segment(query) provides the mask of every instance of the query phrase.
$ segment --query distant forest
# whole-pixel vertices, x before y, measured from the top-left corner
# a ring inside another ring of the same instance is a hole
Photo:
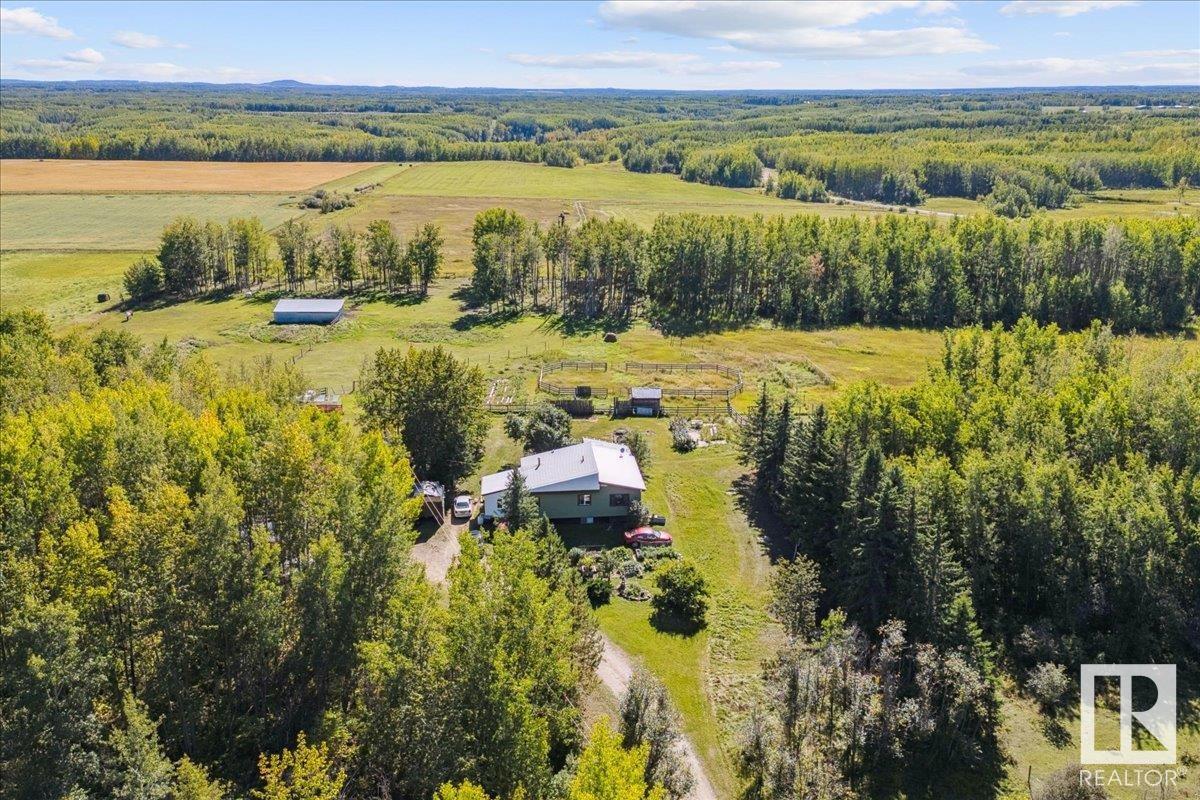
[[[1109,188],[1150,188],[1200,184],[1200,90],[1193,88],[1038,90],[977,90],[945,92],[686,92],[462,90],[283,85],[241,86],[92,83],[33,83],[6,81],[0,105],[0,157],[236,161],[402,161],[515,160],[564,167],[619,160],[632,171],[678,173],[686,180],[739,187],[774,183],[775,169],[805,177],[805,196],[824,194],[915,206],[931,195],[980,198],[1010,217],[1067,205],[1075,192]]]

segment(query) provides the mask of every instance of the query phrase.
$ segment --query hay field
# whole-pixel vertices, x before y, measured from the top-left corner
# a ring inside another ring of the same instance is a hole
[[[0,194],[0,249],[53,251],[72,250],[140,250],[153,248],[157,243],[163,227],[177,216],[190,215],[202,221],[213,220],[224,222],[233,217],[258,216],[269,229],[289,218],[306,213],[297,207],[297,195],[267,194],[174,194],[128,193],[121,194]]]
[[[69,160],[8,159],[0,162],[0,193],[65,193],[69,194],[147,192],[210,193],[251,193],[300,192],[378,166],[370,163],[318,162],[229,163],[219,162]]]

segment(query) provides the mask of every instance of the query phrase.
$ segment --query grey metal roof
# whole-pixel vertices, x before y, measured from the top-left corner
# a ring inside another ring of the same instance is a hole
[[[645,484],[635,458],[625,445],[585,438],[581,443],[523,457],[520,464],[520,470],[530,492],[575,491],[594,491],[605,485],[644,490]],[[482,477],[481,493],[487,495],[502,491],[507,486],[511,471],[507,470]]]
[[[630,389],[630,398],[636,400],[661,400],[663,395],[663,390],[659,387],[634,387]]]
[[[274,308],[274,313],[314,313],[335,314],[341,312],[344,306],[344,299],[304,299],[290,298],[279,300]]]

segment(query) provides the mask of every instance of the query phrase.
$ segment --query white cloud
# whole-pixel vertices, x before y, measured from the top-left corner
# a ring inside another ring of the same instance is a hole
[[[76,37],[73,32],[59,25],[57,19],[41,14],[32,7],[10,8],[0,7],[0,32],[7,33],[22,33],[58,39],[70,39]]]
[[[1200,64],[1194,61],[1137,61],[1118,56],[1105,58],[1074,58],[1052,57],[992,62],[965,67],[960,71],[965,75],[989,79],[990,85],[1114,85],[1160,83],[1200,83]]]
[[[923,0],[819,2],[699,2],[695,0],[656,0],[649,2],[610,0],[600,7],[601,19],[613,26],[648,30],[686,37],[714,39],[739,50],[786,54],[810,59],[877,58],[911,55],[936,55],[980,52],[993,48],[959,24],[880,30],[849,27],[871,17],[906,9],[922,15],[944,14],[956,8],[953,3]]]
[[[741,32],[729,35],[729,42],[742,49],[789,54],[812,59],[871,58],[923,55],[938,55],[983,52],[993,47],[962,28],[946,27],[923,27],[898,30],[872,30],[816,28],[784,30],[776,32],[750,33]]]
[[[683,64],[698,60],[698,55],[629,51],[608,51],[576,54],[557,54],[539,55],[518,53],[510,54],[507,59],[520,65],[559,68],[588,69],[614,68],[619,69],[656,69],[663,70],[678,67]]]
[[[508,54],[508,60],[525,66],[572,70],[617,69],[645,69],[672,74],[705,75],[754,72],[777,69],[783,66],[778,62],[770,60],[705,62],[696,54],[641,51],[608,51],[576,54],[550,54],[540,55],[520,53]]]
[[[179,43],[171,43],[159,36],[135,31],[118,31],[112,37],[111,41],[120,46],[131,49],[156,49],[165,48],[186,49],[187,45]]]
[[[1200,59],[1200,49],[1164,49],[1160,50],[1150,50],[1126,51],[1121,55],[1131,58],[1187,58]]]
[[[773,31],[783,28],[806,28],[851,25],[872,16],[905,9],[928,13],[943,13],[954,8],[953,3],[912,0],[815,0],[811,2],[776,2],[769,0],[752,0],[748,2],[729,0],[609,0],[600,7],[600,16],[606,22],[615,26],[649,29],[661,32],[694,37],[723,38],[727,32],[737,30]]]
[[[81,63],[96,64],[106,61],[104,55],[100,52],[92,48],[84,48],[80,50],[68,53],[64,56],[64,60]]]
[[[1026,15],[1051,14],[1060,17],[1070,17],[1094,11],[1108,10],[1114,8],[1137,5],[1136,0],[1013,0],[1001,8],[1001,13],[1008,15]]]
[[[189,78],[197,80],[219,74],[223,70],[196,70],[168,62],[132,63],[108,63],[73,59],[69,56],[62,59],[26,59],[16,62],[19,67],[41,73],[50,72],[68,72],[91,77],[111,77],[123,79],[155,81]]]

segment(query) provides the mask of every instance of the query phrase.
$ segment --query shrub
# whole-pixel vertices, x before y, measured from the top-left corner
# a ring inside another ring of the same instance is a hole
[[[1034,667],[1027,676],[1026,687],[1032,696],[1046,709],[1056,708],[1064,699],[1073,686],[1063,666],[1048,662],[1043,662]]]
[[[504,418],[504,429],[507,436],[512,439],[517,440],[523,438],[526,424],[525,419],[519,415],[510,413]]]
[[[689,433],[690,429],[686,421],[681,418],[674,418],[669,425],[669,430],[672,436],[672,445],[678,452],[689,452],[695,449],[697,445],[696,441]]]
[[[157,261],[143,257],[134,262],[125,272],[123,280],[125,291],[134,301],[142,301],[158,295],[163,289],[163,274],[160,266]]]
[[[626,526],[631,529],[642,526],[647,524],[650,516],[649,510],[640,500],[635,500],[630,503],[627,514],[626,521]]]
[[[656,613],[663,616],[670,616],[696,626],[703,625],[707,611],[709,594],[706,582],[697,569],[690,562],[678,561],[662,569],[656,576],[655,580],[658,592],[651,601]]]
[[[636,559],[630,558],[620,563],[617,568],[618,574],[626,578],[632,578],[641,577],[644,572],[644,568]]]
[[[587,582],[586,588],[589,601],[594,606],[598,606],[606,604],[610,602],[613,589],[612,583],[610,579],[607,575],[596,575]]]
[[[631,431],[624,436],[624,443],[636,460],[641,471],[644,475],[648,473],[651,461],[651,455],[649,439],[648,435],[640,431]]]
[[[637,558],[639,558],[645,570],[650,571],[654,570],[659,563],[663,561],[672,561],[681,558],[680,554],[673,547],[667,546],[660,546],[658,547],[640,548],[637,552]]]

